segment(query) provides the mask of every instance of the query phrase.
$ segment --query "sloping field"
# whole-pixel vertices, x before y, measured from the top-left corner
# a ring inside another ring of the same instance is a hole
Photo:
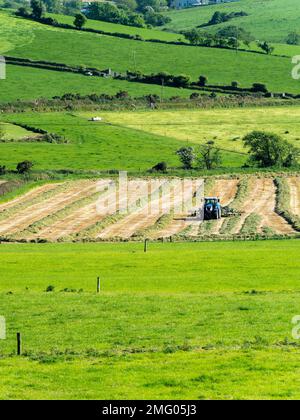
[[[236,207],[235,203],[239,200],[238,211],[233,216],[211,221],[190,220],[189,213],[194,207],[189,204],[188,197],[194,197],[200,186],[188,185],[182,194],[181,180],[173,180],[171,186],[164,179],[154,180],[150,190],[148,184],[138,179],[129,181],[127,193],[119,191],[116,183],[109,180],[86,180],[44,185],[34,189],[19,197],[0,206],[0,234],[3,239],[35,241],[45,240],[49,241],[86,240],[99,241],[117,239],[135,240],[145,238],[156,239],[178,235],[186,239],[194,239],[209,236],[223,238],[227,235],[242,235],[265,234],[293,235],[297,232],[283,217],[276,213],[276,200],[278,192],[272,177],[261,177],[251,176],[247,178],[225,179],[210,179],[206,194],[220,198],[222,206]],[[300,215],[299,177],[290,176],[288,180],[291,198],[290,209],[295,215]],[[247,180],[247,193],[240,198],[240,185]]]
[[[215,30],[225,26],[234,25],[239,26],[252,33],[257,39],[275,42],[284,42],[288,34],[293,31],[298,31],[300,23],[299,13],[296,12],[299,10],[299,0],[242,0],[233,2],[173,11],[166,13],[172,18],[172,22],[167,25],[168,28],[179,31],[184,29],[191,28],[207,23],[216,10],[227,13],[245,11],[249,16],[232,19],[227,23],[204,28],[204,30]]]

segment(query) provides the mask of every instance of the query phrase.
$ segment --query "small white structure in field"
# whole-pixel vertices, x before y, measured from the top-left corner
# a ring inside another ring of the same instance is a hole
[[[93,117],[88,121],[97,122],[101,122],[102,120],[102,118],[100,117]]]

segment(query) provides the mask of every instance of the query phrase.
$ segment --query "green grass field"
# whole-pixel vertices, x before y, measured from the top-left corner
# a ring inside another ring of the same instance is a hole
[[[91,169],[106,170],[113,169],[133,171],[144,171],[151,168],[160,161],[166,161],[169,166],[181,166],[175,153],[182,145],[182,140],[167,136],[163,133],[157,135],[136,129],[126,127],[118,123],[94,123],[88,121],[90,114],[53,113],[43,114],[31,113],[7,116],[3,117],[5,121],[23,123],[65,136],[69,140],[69,144],[29,143],[6,143],[1,145],[1,163],[10,168],[14,168],[18,162],[27,159],[33,161],[36,169]],[[245,161],[247,156],[229,152],[224,152],[224,166],[231,167],[240,167]],[[95,114],[103,115],[99,112]]]
[[[284,58],[244,52],[239,52],[217,49],[168,45],[142,42],[67,30],[56,29],[34,23],[32,29],[34,36],[28,43],[9,49],[9,55],[37,60],[46,60],[54,62],[65,62],[66,64],[91,66],[104,69],[109,67],[117,71],[135,70],[136,69],[146,73],[165,71],[175,74],[185,73],[189,75],[195,80],[202,74],[207,74],[210,84],[229,84],[234,80],[240,81],[241,86],[248,87],[255,82],[263,82],[273,91],[299,92],[299,83],[291,77],[292,64],[290,58]],[[8,27],[17,19],[5,15]],[[21,23],[23,26],[23,21],[18,19]],[[31,21],[25,23],[30,25]]]
[[[132,97],[140,97],[145,95],[154,94],[161,95],[161,87],[156,85],[129,82],[105,78],[93,77],[88,77],[77,74],[59,72],[11,65],[7,65],[7,74],[5,80],[0,80],[0,103],[13,102],[17,100],[30,100],[40,98],[51,98],[55,96],[61,96],[67,93],[79,93],[85,95],[94,93],[99,94],[103,93],[113,95],[120,91],[127,91]],[[165,98],[176,96],[188,98],[194,90],[186,89],[178,89],[170,87],[164,87],[164,94]]]
[[[215,11],[221,11],[229,13],[234,11],[238,12],[243,11],[247,12],[249,16],[233,19],[225,24],[218,25],[211,28],[218,28],[230,25],[237,25],[249,31],[258,39],[282,43],[290,32],[299,30],[300,22],[300,18],[297,12],[299,5],[298,0],[285,0],[284,2],[280,0],[240,0],[240,1],[224,4],[220,4],[168,12],[168,15],[172,18],[172,22],[166,27],[177,31],[195,27],[208,22]]]
[[[213,84],[230,84],[233,80],[237,80],[245,87],[249,87],[255,82],[263,82],[273,91],[280,91],[299,92],[299,82],[292,79],[291,74],[292,67],[290,59],[243,52],[238,52],[218,49],[194,47],[178,46],[141,42],[105,36],[69,31],[56,31],[38,28],[35,32],[35,38],[30,44],[10,51],[10,55],[37,60],[48,60],[54,62],[62,62],[62,56],[65,63],[71,65],[81,65],[95,67],[102,69],[110,67],[114,70],[124,72],[128,70],[134,71],[135,67],[144,73],[167,71],[173,74],[188,74],[195,80],[202,74],[206,74],[209,78],[209,82]],[[47,44],[49,48],[42,48]]]
[[[140,28],[123,25],[101,21],[91,20],[93,19],[88,19],[85,28],[99,30],[107,32],[115,33],[119,33],[131,35],[137,35],[141,36],[145,40],[153,39],[157,39],[165,41],[180,41],[184,39],[183,35],[179,34],[156,29]],[[73,25],[74,17],[70,16],[54,14],[49,13],[47,15],[56,19],[59,23],[63,23]]]
[[[23,123],[63,135],[69,140],[69,144],[27,143],[6,143],[1,145],[1,163],[13,169],[19,161],[26,159],[33,161],[36,169],[93,169],[104,170],[113,169],[135,171],[145,171],[161,161],[166,161],[172,168],[180,165],[175,153],[180,147],[187,144],[195,147],[209,140],[214,140],[217,146],[223,150],[223,166],[229,168],[240,168],[248,158],[242,142],[243,136],[254,130],[259,130],[275,132],[299,148],[300,142],[299,107],[283,107],[268,107],[237,109],[191,110],[166,111],[106,112],[48,113],[39,114],[32,113],[4,116],[2,121]],[[98,114],[104,119],[101,123],[89,122],[90,117]]]
[[[178,398],[217,399],[234,398],[299,398],[298,375],[299,344],[291,337],[291,318],[299,313],[298,261],[299,241],[274,242],[178,244],[150,244],[149,252],[144,254],[142,244],[1,245],[1,293],[0,314],[6,317],[8,332],[7,341],[0,341],[1,373],[0,398],[106,398]],[[25,357],[14,357],[16,331],[22,331]],[[95,294],[97,274],[102,278],[102,291],[100,295]],[[49,285],[55,286],[54,292],[44,292]]]
[[[296,106],[294,107],[262,107],[256,108],[234,109],[194,110],[166,111],[159,111],[155,112],[151,111],[111,113],[103,113],[105,121],[149,133],[177,139],[185,143],[202,144],[207,141],[214,140],[217,145],[223,149],[230,151],[241,152],[245,152],[242,141],[242,139],[245,135],[254,130],[270,131],[279,134],[295,145],[300,147],[300,125],[299,121],[300,113],[300,108]],[[79,113],[87,118],[90,113]]]

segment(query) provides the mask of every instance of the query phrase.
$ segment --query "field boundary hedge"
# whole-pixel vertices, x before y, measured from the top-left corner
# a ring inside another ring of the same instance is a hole
[[[62,63],[50,62],[42,60],[34,60],[9,56],[5,56],[6,63],[12,65],[37,68],[47,70],[80,74],[87,77],[110,77],[117,80],[123,80],[129,82],[162,86],[163,81],[163,77],[160,73],[147,75],[147,74],[128,72],[128,71],[124,74],[109,69],[103,70],[91,67],[86,68],[79,66],[72,66]],[[196,90],[202,92],[209,92],[212,94],[217,94],[217,93],[240,96],[245,95],[253,96],[260,95],[267,98],[281,98],[283,97],[282,93],[272,93],[267,90],[265,86],[258,83],[253,83],[253,86],[248,88],[242,88],[225,85],[212,85],[200,86],[198,83],[189,81],[179,84],[178,80],[182,76],[170,75],[164,81],[165,86],[184,89],[192,91],[197,95]],[[284,96],[287,99],[299,99],[300,95],[298,94],[285,93]]]
[[[16,14],[25,19],[30,20],[49,26],[56,27],[62,29],[91,33],[108,36],[115,37],[137,41],[143,42],[156,43],[179,46],[194,47],[229,50],[230,51],[236,51],[236,49],[225,45],[194,45],[187,42],[181,41],[169,41],[156,38],[150,39],[145,39],[141,36],[137,34],[133,35],[120,32],[114,32],[106,31],[90,28],[82,27],[84,28],[76,28],[75,26],[68,24],[60,23],[56,20],[50,17],[43,17],[39,19],[34,18],[29,15],[22,15]],[[238,51],[253,54],[266,55],[266,53],[262,51],[252,50],[251,49],[239,48]],[[291,58],[287,55],[271,54],[275,57],[286,58]],[[180,32],[178,35],[182,35]]]

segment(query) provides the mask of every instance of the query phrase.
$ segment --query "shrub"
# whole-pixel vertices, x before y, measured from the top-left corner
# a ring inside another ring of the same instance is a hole
[[[167,173],[166,172],[168,167],[166,162],[161,162],[157,164],[158,165],[153,166],[152,171],[161,172]]]
[[[259,83],[253,83],[252,87],[252,91],[255,92],[268,93],[268,90],[265,84]]]
[[[194,147],[181,147],[176,153],[179,157],[179,158],[183,165],[184,169],[191,169],[193,163],[195,159]]]
[[[31,168],[33,167],[33,163],[27,160],[24,161],[19,163],[18,162],[17,169],[16,167],[18,173],[21,174],[25,174],[29,172],[30,172]]]
[[[207,85],[208,80],[206,76],[202,75],[199,78],[199,83],[198,81],[199,86],[204,87]]]

